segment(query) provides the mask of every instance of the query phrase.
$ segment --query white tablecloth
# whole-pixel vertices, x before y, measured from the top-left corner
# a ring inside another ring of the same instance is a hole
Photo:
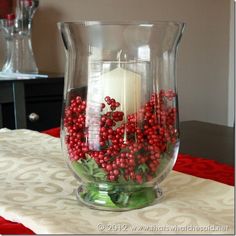
[[[165,196],[161,202],[153,206],[127,212],[108,212],[89,209],[77,202],[74,191],[78,184],[66,166],[60,147],[60,140],[37,132],[26,130],[17,130],[13,131],[2,129],[0,135],[0,215],[9,220],[22,223],[36,233],[41,234],[71,233],[75,234],[84,233],[96,234],[115,233],[140,233],[159,234],[170,233],[187,234],[191,233],[204,234],[208,233],[221,234],[232,234],[234,230],[234,188],[230,186],[213,181],[195,177],[174,171],[163,181],[162,186]]]

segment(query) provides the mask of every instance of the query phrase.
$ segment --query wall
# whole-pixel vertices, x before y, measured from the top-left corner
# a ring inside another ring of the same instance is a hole
[[[61,21],[94,20],[173,20],[186,22],[186,27],[179,50],[177,69],[178,86],[180,106],[180,116],[181,120],[196,120],[209,122],[219,124],[230,125],[228,121],[231,114],[228,108],[229,48],[229,40],[230,0],[118,0],[101,0],[97,1],[93,0],[40,0],[40,8],[35,15],[33,33],[33,46],[38,66],[41,70],[46,71],[63,73],[65,60],[64,56],[63,47],[57,27],[56,22]]]
[[[228,125],[230,126],[234,126],[235,112],[235,99],[234,92],[236,91],[235,88],[235,73],[236,69],[235,58],[235,33],[236,29],[235,31],[236,24],[235,26],[236,8],[236,3],[234,0],[230,0],[230,36],[229,55],[229,67],[228,86]]]

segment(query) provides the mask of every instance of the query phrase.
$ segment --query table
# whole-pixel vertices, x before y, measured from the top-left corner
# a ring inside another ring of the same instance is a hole
[[[180,225],[184,227],[194,225],[200,227],[212,226],[214,229],[202,231],[198,229],[198,233],[212,232],[221,233],[233,233],[233,216],[234,192],[232,187],[209,180],[202,179],[174,172],[167,177],[165,184],[166,199],[163,203],[143,209],[124,213],[102,212],[91,210],[77,204],[73,193],[73,189],[77,184],[65,165],[64,160],[61,156],[59,140],[28,130],[16,130],[14,131],[6,131],[0,134],[1,160],[0,164],[2,185],[0,187],[1,194],[0,205],[0,213],[11,220],[20,221],[38,233],[110,233],[106,230],[102,232],[98,227],[98,222],[104,225],[113,224],[127,224],[129,231],[136,227],[147,225],[153,226],[157,225],[161,226],[168,225]],[[184,228],[175,228],[170,231],[173,232],[190,233]],[[159,228],[156,232],[164,232]],[[215,226],[222,226],[216,230]],[[144,231],[144,233],[150,233],[150,231]],[[168,233],[168,228],[164,230]],[[23,169],[27,167],[27,171]]]
[[[185,121],[180,123],[180,134],[181,140],[180,149],[180,153],[187,154],[194,156],[199,156],[208,159],[213,160],[233,166],[234,164],[235,155],[234,128],[205,122],[196,121]]]

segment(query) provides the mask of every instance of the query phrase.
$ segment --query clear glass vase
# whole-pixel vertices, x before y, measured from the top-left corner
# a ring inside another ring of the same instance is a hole
[[[72,23],[58,23],[64,44],[67,60],[65,74],[64,105],[61,129],[61,138],[63,150],[69,167],[80,182],[77,194],[78,199],[89,207],[106,210],[121,211],[145,207],[156,202],[163,196],[158,184],[165,178],[172,168],[176,160],[179,147],[178,103],[176,90],[175,71],[176,50],[185,24],[173,22],[127,23],[114,24],[110,22],[86,22]]]
[[[32,25],[32,21],[34,14],[37,9],[39,4],[39,0],[17,0],[16,14],[11,14],[7,15],[5,19],[0,20],[0,29],[2,30],[6,43],[6,51],[7,53],[5,62],[1,71],[4,73],[38,73],[38,69],[35,60],[32,48],[31,35]]]

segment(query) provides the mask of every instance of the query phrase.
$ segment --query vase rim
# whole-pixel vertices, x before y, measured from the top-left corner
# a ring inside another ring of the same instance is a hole
[[[173,25],[178,25],[183,27],[187,24],[184,22],[179,21],[155,20],[150,20],[152,21],[147,20],[146,22],[146,20],[140,21],[142,20],[121,21],[103,20],[97,20],[99,21],[93,20],[78,20],[76,21],[61,21],[57,23],[60,24],[74,24],[90,26],[91,25],[106,25],[111,26],[116,25],[139,26],[145,26],[150,27],[154,25]]]

